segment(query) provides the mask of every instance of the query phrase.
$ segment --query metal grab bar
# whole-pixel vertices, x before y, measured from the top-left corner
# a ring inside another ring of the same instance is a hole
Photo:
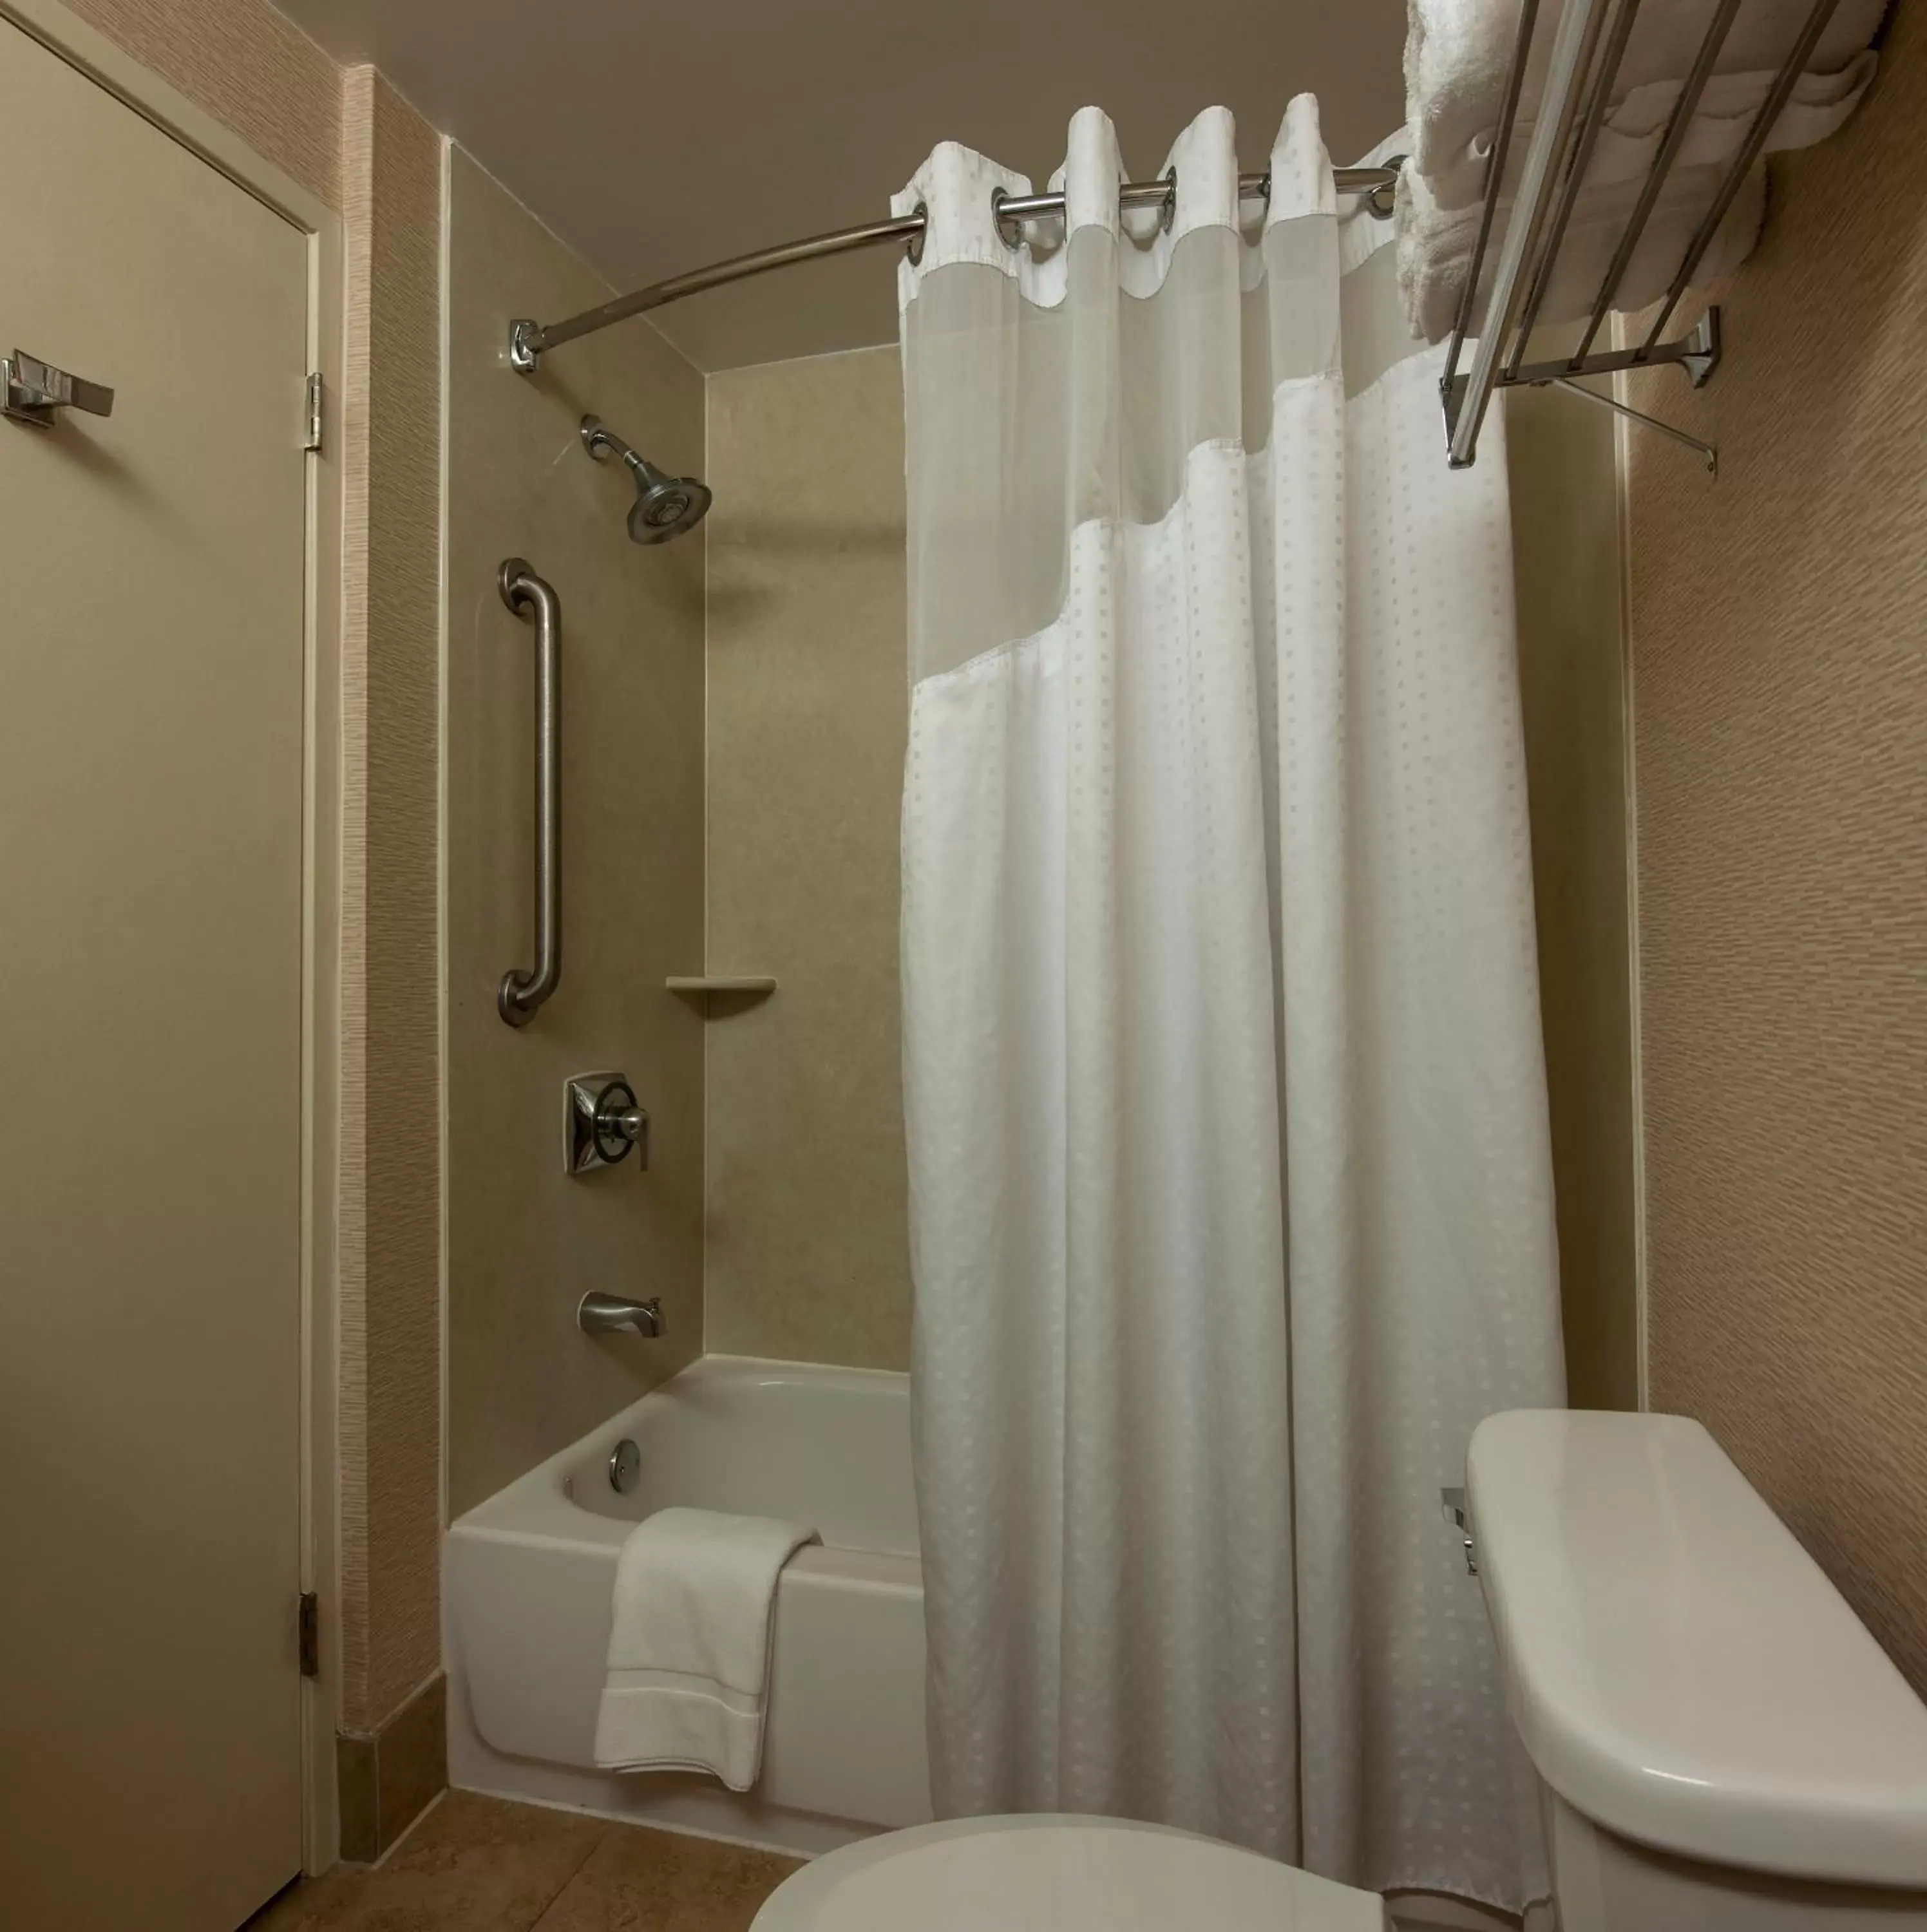
[[[533,614],[536,646],[536,964],[533,973],[507,970],[499,985],[497,1005],[502,1020],[512,1027],[524,1026],[557,988],[561,975],[560,836],[560,601],[554,590],[523,559],[512,556],[501,563],[498,580],[502,599],[512,612]]]

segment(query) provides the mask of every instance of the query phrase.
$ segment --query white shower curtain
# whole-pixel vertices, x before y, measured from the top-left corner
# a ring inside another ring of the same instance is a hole
[[[998,235],[992,196],[1029,183],[954,144],[936,149],[896,204],[929,212],[922,260],[901,271],[908,420],[912,720],[902,825],[905,1045],[916,1313],[914,1428],[927,1597],[932,1776],[941,1814],[1070,1809],[1190,1826],[1370,1887],[1430,1886],[1516,1908],[1540,1884],[1481,1598],[1439,1506],[1482,1414],[1562,1400],[1554,1242],[1517,687],[1503,426],[1490,424],[1475,469],[1447,470],[1436,392],[1439,358],[1402,338],[1385,226],[1338,209],[1313,100],[1292,102],[1272,155],[1269,208],[1240,208],[1231,118],[1205,112],[1176,143],[1174,218],[1118,217],[1122,165],[1109,122],[1088,109],[1071,125],[1064,232],[1014,250]]]

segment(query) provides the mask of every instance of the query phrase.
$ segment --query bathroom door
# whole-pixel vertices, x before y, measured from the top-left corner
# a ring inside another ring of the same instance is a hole
[[[116,392],[108,417],[66,411],[51,428],[0,418],[0,1925],[91,1932],[227,1932],[298,1871],[302,1849],[301,1702],[296,1632],[299,1537],[305,479],[301,428],[308,305],[308,238],[229,179],[9,22],[0,22],[0,354],[19,348]]]

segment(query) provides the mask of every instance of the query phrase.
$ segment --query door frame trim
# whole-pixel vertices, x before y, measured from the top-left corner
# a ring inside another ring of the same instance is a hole
[[[338,1162],[341,1048],[340,990],[341,778],[342,436],[344,275],[342,222],[338,212],[58,0],[0,0],[1,14],[288,222],[307,239],[307,368],[323,373],[327,430],[322,452],[307,458],[304,640],[302,1024],[299,1589],[317,1594],[322,1622],[319,1676],[301,1679],[304,1870],[318,1874],[335,1862],[338,1838],[335,1732],[340,1702],[341,1622],[336,1492]],[[298,436],[301,397],[290,396],[289,436]],[[288,1636],[294,1654],[296,1604],[290,1602]]]

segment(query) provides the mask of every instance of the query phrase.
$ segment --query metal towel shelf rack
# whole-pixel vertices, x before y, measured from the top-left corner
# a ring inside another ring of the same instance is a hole
[[[1612,257],[1575,353],[1557,360],[1528,364],[1524,360],[1601,126],[1641,0],[1566,0],[1555,30],[1544,83],[1468,373],[1459,368],[1473,327],[1478,285],[1493,237],[1540,4],[1524,0],[1484,181],[1481,219],[1440,382],[1451,466],[1470,464],[1492,394],[1500,387],[1574,383],[1574,379],[1670,363],[1681,367],[1696,388],[1711,376],[1721,355],[1716,310],[1686,338],[1661,340],[1833,14],[1838,0],[1815,0],[1693,236],[1643,340],[1630,349],[1594,353],[1591,347],[1616,297],[1739,8],[1739,0],[1718,0]],[[1668,434],[1712,453],[1667,424],[1654,424]],[[1588,391],[1594,399],[1637,416],[1613,399]]]

